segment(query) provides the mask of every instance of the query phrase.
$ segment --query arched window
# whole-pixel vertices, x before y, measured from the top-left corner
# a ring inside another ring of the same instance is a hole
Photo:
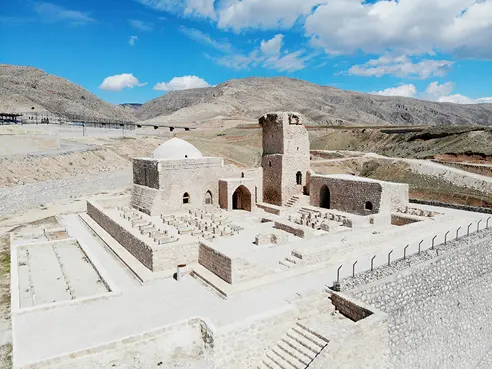
[[[211,191],[207,191],[205,194],[204,200],[205,204],[213,204],[213,200]]]
[[[185,194],[184,192],[183,199],[183,204],[187,204],[190,203],[190,195],[186,192]]]
[[[244,178],[245,176],[243,171],[241,174],[241,178]]]
[[[302,185],[302,174],[299,170],[296,174],[296,184],[298,185]]]
[[[373,211],[371,210],[373,210],[373,206],[372,202],[369,201],[365,203],[365,210]]]
[[[269,167],[273,166],[272,165],[272,162],[270,160],[269,162]]]

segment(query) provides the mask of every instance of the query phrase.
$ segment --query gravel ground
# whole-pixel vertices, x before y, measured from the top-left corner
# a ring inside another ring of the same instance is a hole
[[[131,169],[101,173],[94,175],[79,177],[75,177],[68,179],[49,181],[19,186],[11,188],[4,188],[0,189],[0,217],[11,215],[31,209],[39,207],[43,208],[44,204],[60,201],[70,198],[76,198],[85,195],[106,191],[110,191],[131,186],[132,180],[132,173]]]

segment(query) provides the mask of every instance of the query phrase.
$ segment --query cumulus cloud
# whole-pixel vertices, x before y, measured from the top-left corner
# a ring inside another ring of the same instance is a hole
[[[313,13],[307,17],[305,25],[306,35],[310,37],[312,44],[324,48],[329,54],[348,54],[360,50],[370,53],[381,53],[388,49],[402,50],[411,55],[426,53],[431,53],[435,50],[450,52],[455,51],[463,56],[471,56],[492,57],[492,51],[488,40],[492,39],[492,0],[390,0],[371,3],[359,0],[330,0],[317,7]]]
[[[414,63],[412,59],[404,55],[396,56],[383,55],[379,58],[370,60],[364,64],[360,65],[355,65],[348,70],[348,74],[362,76],[374,76],[379,77],[390,74],[400,77],[417,77],[422,79],[426,79],[433,76],[438,77],[445,76],[449,71],[454,63],[452,61],[444,60],[424,60]]]
[[[129,39],[129,44],[132,46],[134,46],[136,42],[138,39],[138,37],[136,36],[130,36]]]
[[[196,88],[201,88],[210,87],[209,83],[203,79],[196,76],[188,75],[190,76],[175,77],[168,82],[162,82],[158,83],[154,86],[154,90],[165,91],[171,91],[184,90]]]
[[[33,8],[43,22],[51,23],[66,22],[72,25],[83,25],[96,21],[89,16],[89,14],[81,11],[74,10],[70,10],[55,4],[45,2],[33,3]]]
[[[474,99],[460,94],[452,94],[455,86],[453,82],[440,83],[436,81],[430,83],[424,92],[420,93],[414,84],[409,84],[374,92],[370,92],[373,94],[389,96],[418,97],[424,99],[440,102],[446,102],[460,104],[473,104],[492,103],[492,96]]]
[[[192,39],[203,44],[210,46],[222,52],[232,52],[232,45],[227,41],[220,41],[212,39],[208,34],[197,29],[185,27],[180,27],[180,31]]]
[[[117,75],[110,76],[104,79],[103,83],[99,87],[100,89],[108,91],[119,92],[126,88],[141,87],[147,84],[145,83],[140,83],[138,79],[131,74],[125,73]]]
[[[151,32],[154,28],[154,24],[150,22],[145,22],[140,20],[136,20],[132,19],[133,20],[129,20],[130,25],[136,29],[143,32]]]
[[[267,55],[276,55],[280,54],[280,51],[282,47],[283,41],[284,36],[281,34],[277,34],[271,39],[267,41],[263,40],[261,42],[261,46],[260,48],[263,53]]]
[[[292,27],[299,18],[312,12],[312,8],[327,1],[325,0],[261,0],[230,0],[218,10],[218,26],[221,28],[230,28],[238,31],[245,28],[278,29],[284,29]]]
[[[373,94],[385,96],[396,96],[411,97],[415,97],[417,94],[417,89],[415,85],[411,84],[406,84],[408,85],[403,85],[393,88],[387,88],[387,89],[375,92],[370,92]]]

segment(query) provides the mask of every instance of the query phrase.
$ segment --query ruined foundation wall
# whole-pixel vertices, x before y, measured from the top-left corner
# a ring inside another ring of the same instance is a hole
[[[198,260],[199,264],[203,266],[210,271],[231,285],[233,283],[232,270],[232,262],[230,258],[225,255],[206,245],[204,242],[200,242]]]
[[[360,300],[385,312],[390,316],[389,331],[392,367],[397,368],[428,368],[432,367],[459,368],[474,368],[490,350],[492,339],[492,307],[490,303],[492,299],[492,250],[490,246],[492,231],[483,231],[478,234],[460,240],[460,248],[408,269],[398,271],[386,278],[346,292]]]
[[[108,215],[107,215],[102,207],[94,202],[88,201],[87,204],[87,214],[95,221],[118,242],[138,260],[146,267],[151,270],[154,270],[153,259],[153,250],[144,242],[140,240],[134,235],[119,224]]]

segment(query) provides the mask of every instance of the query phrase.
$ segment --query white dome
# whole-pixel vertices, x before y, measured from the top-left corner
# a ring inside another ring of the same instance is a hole
[[[201,153],[195,146],[184,140],[175,137],[160,145],[157,149],[154,150],[152,154],[152,158],[157,159],[170,159],[174,160],[183,159],[194,159],[203,157]]]

